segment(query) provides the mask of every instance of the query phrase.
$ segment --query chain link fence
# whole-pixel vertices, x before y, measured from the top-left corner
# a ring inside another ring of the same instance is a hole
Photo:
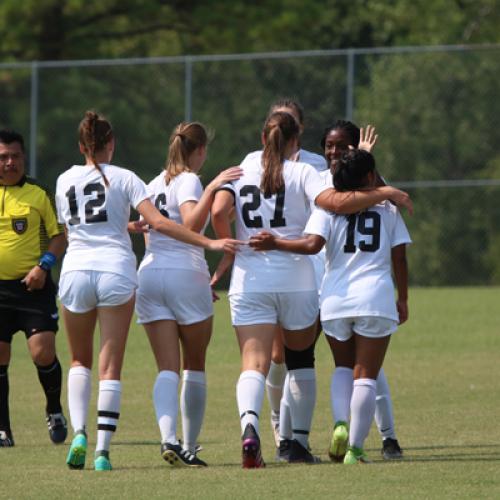
[[[359,125],[374,124],[380,134],[375,154],[379,171],[392,183],[408,189],[415,202],[415,216],[406,217],[414,242],[409,251],[411,283],[419,286],[500,285],[500,227],[500,128],[497,123],[500,112],[500,45],[337,50],[215,56],[196,56],[141,59],[0,64],[0,126],[17,129],[24,134],[29,146],[29,171],[52,188],[57,176],[70,165],[81,161],[77,145],[77,126],[86,109],[97,109],[113,122],[117,141],[115,163],[133,169],[147,182],[163,168],[171,129],[182,120],[200,120],[216,133],[202,175],[202,181],[209,181],[221,169],[238,163],[248,151],[260,148],[260,130],[269,106],[277,98],[288,96],[298,99],[305,108],[306,120],[302,147],[321,153],[319,143],[324,127],[338,118],[349,118]],[[209,256],[212,267],[217,257]]]

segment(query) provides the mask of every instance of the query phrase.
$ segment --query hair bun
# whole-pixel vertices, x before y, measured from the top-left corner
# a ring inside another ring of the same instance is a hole
[[[89,120],[90,121],[97,121],[99,117],[99,116],[96,112],[92,110],[89,110],[85,112],[85,119]]]

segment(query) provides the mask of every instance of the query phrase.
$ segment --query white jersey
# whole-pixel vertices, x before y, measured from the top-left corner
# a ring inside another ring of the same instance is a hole
[[[325,158],[318,154],[302,149],[299,150],[299,155],[297,159],[298,162],[305,163],[312,165],[318,172],[323,172],[329,170],[328,165]]]
[[[186,269],[202,272],[208,276],[209,272],[202,248],[179,241],[151,229],[145,256],[140,265],[140,269],[147,268],[155,269],[163,268]],[[179,207],[184,203],[190,201],[198,202],[203,193],[203,188],[198,176],[190,172],[183,172],[172,179],[167,186],[165,179],[165,172],[162,172],[148,184],[148,191],[151,196],[155,205],[162,214],[178,224],[183,223]]]
[[[301,237],[309,215],[309,207],[316,197],[327,188],[322,178],[311,165],[295,162],[285,161],[283,167],[285,190],[266,198],[260,190],[262,172],[261,155],[247,158],[240,166],[244,173],[240,179],[223,187],[235,195],[236,228],[237,238],[244,241],[263,230],[271,232],[280,238],[293,239]],[[236,254],[231,280],[230,293],[257,292],[307,291],[316,289],[314,274],[311,261],[308,256],[278,251],[258,252],[248,247],[243,247]]]
[[[132,249],[130,237],[127,230],[130,214],[130,206],[136,207],[148,197],[145,184],[137,175],[130,171],[113,165],[99,164],[111,186],[106,187],[101,174],[95,167],[75,165],[58,177],[56,188],[56,203],[59,222],[65,224],[68,234],[68,247],[63,263],[61,273],[78,270],[89,270],[110,272],[126,276],[136,284],[136,259]]]
[[[302,149],[300,148],[298,157],[295,161],[302,163],[306,163],[314,167],[318,172],[322,172],[329,169],[325,158],[318,154]],[[260,151],[255,151],[248,154],[243,161],[250,160],[261,159],[263,151],[259,150]]]
[[[317,253],[309,256],[311,259],[314,267],[317,289],[320,294],[321,291],[321,287],[325,272],[326,250],[325,246]],[[320,176],[324,179],[327,186],[329,187],[333,187],[333,181],[331,173],[329,169],[320,172]],[[316,205],[311,205],[311,213],[316,209]]]
[[[403,244],[412,243],[409,234],[397,207],[388,202],[384,202],[357,214],[345,216],[331,214],[319,209],[314,211],[304,231],[309,234],[318,234],[326,240],[326,273],[322,284],[321,297],[321,321],[347,317],[368,316],[380,316],[398,321],[398,314],[396,309],[391,271],[391,248]]]

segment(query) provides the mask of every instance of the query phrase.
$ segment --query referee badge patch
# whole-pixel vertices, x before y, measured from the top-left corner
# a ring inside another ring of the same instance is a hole
[[[22,234],[26,231],[28,226],[28,222],[27,218],[17,218],[12,220],[12,227],[14,231],[18,234]]]

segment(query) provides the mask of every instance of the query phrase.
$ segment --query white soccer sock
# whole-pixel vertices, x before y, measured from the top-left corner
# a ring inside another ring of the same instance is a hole
[[[281,399],[280,406],[280,421],[279,425],[280,439],[283,440],[291,440],[293,437],[291,417],[290,410],[290,401],[291,397],[290,393],[289,374],[287,373],[284,384],[283,391],[283,395]]]
[[[183,435],[183,449],[187,450],[194,454],[196,444],[201,428],[204,416],[206,401],[206,375],[204,371],[183,370],[183,382],[181,392],[181,408]]]
[[[153,390],[153,399],[158,425],[160,430],[162,443],[167,442],[173,444],[178,444],[176,435],[178,408],[178,394],[179,376],[176,372],[163,370],[158,373]]]
[[[118,380],[101,380],[99,384],[99,392],[97,410],[98,408],[98,417],[96,451],[108,451],[110,446],[111,439],[116,429],[120,414],[121,398],[121,382]]]
[[[375,419],[379,432],[383,439],[389,438],[396,439],[391,395],[389,386],[383,368],[381,368],[377,377],[376,396]]]
[[[363,448],[364,441],[367,438],[374,415],[375,410],[376,382],[374,379],[363,378],[354,380],[352,397],[351,402],[351,420],[349,436],[349,444],[358,448]]]
[[[333,419],[335,423],[339,421],[349,422],[351,400],[353,388],[353,369],[341,366],[336,368],[332,374],[330,387],[331,405]]]
[[[87,429],[86,428],[91,392],[91,370],[82,366],[71,367],[68,373],[68,402],[71,424],[74,432]]]
[[[266,381],[266,390],[268,399],[273,416],[278,416],[280,411],[280,403],[282,396],[284,382],[287,374],[286,363],[276,364],[272,360]]]
[[[314,368],[304,368],[289,371],[289,388],[290,400],[289,402],[292,425],[293,438],[299,442],[306,448],[308,445],[308,437],[311,426],[313,413],[316,400],[316,380]]]
[[[240,376],[237,385],[236,391],[238,407],[240,418],[241,430],[244,431],[247,424],[249,423],[253,425],[257,433],[259,432],[259,417],[262,407],[265,390],[265,379],[264,375],[257,371],[253,370],[245,370]]]

